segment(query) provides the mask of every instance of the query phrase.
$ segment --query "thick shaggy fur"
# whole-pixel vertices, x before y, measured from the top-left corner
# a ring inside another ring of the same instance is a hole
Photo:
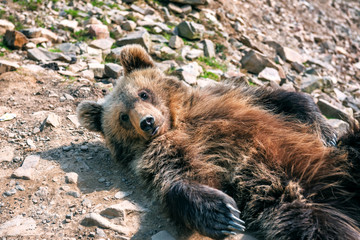
[[[143,49],[137,46],[124,47],[122,61],[126,74],[102,105],[92,102],[82,102],[77,109],[81,124],[91,130],[101,132],[115,159],[130,167],[149,190],[162,204],[173,220],[212,238],[224,238],[234,230],[242,230],[237,209],[241,211],[240,217],[246,222],[246,228],[262,239],[278,239],[282,240],[305,239],[360,239],[359,165],[360,133],[357,129],[340,139],[338,148],[325,146],[324,142],[332,146],[334,139],[333,130],[325,123],[312,100],[303,95],[281,91],[243,89],[224,84],[202,89],[189,88],[175,78],[166,76],[154,67],[152,60]],[[283,99],[290,99],[285,105]]]

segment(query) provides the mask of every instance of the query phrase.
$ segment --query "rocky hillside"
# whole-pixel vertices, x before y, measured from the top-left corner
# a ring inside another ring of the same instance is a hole
[[[171,75],[176,75],[190,85],[201,87],[228,79],[252,85],[265,85],[284,88],[290,91],[302,91],[311,94],[323,113],[340,134],[348,127],[348,120],[360,118],[360,2],[355,0],[146,0],[70,1],[66,0],[14,0],[0,2],[0,138],[0,237],[11,239],[203,239],[179,228],[162,215],[157,203],[150,202],[135,178],[111,161],[108,152],[101,142],[101,137],[80,127],[75,114],[76,105],[84,99],[100,100],[110,91],[122,73],[122,67],[117,63],[121,46],[134,43],[143,45],[157,62],[159,68]],[[250,239],[250,235],[239,235],[231,239]]]

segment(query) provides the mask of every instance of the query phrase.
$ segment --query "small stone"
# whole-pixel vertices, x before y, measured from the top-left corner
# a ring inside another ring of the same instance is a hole
[[[0,35],[4,35],[7,30],[10,30],[11,31],[15,29],[15,25],[11,22],[7,20],[3,19],[0,19]]]
[[[64,146],[62,147],[63,151],[67,152],[71,150],[72,148],[71,144],[70,146]]]
[[[292,49],[287,47],[280,47],[275,50],[277,50],[277,54],[285,61],[292,63],[293,62],[297,62],[301,64],[301,63],[305,62],[305,60],[299,53]]]
[[[178,6],[172,3],[169,3],[168,6],[169,10],[170,10],[176,13],[181,14],[183,13],[183,10]]]
[[[92,203],[90,199],[84,198],[82,202],[81,203],[82,206],[89,208],[92,206]]]
[[[105,182],[107,180],[103,177],[102,177],[98,179],[98,182],[101,183]]]
[[[171,36],[171,37],[169,41],[169,47],[170,47],[174,49],[178,49],[184,46],[184,42],[179,36],[175,35]]]
[[[350,124],[342,120],[338,119],[327,119],[328,122],[335,130],[337,132],[338,138],[342,136],[348,132],[350,126],[348,125]]]
[[[205,57],[209,57],[212,58],[216,56],[214,44],[211,40],[206,39],[206,40],[203,41],[204,47],[204,53]]]
[[[42,37],[42,35],[41,28],[32,28],[28,29],[24,29],[20,31],[28,38],[37,38]]]
[[[73,31],[75,31],[75,29],[76,29],[78,25],[78,21],[72,20],[74,21],[70,20],[65,19],[65,20],[60,21],[59,25],[61,26],[59,27],[66,28],[67,28]]]
[[[66,174],[65,177],[65,182],[69,184],[77,184],[78,180],[78,174],[74,172],[70,172]]]
[[[161,231],[151,237],[151,240],[175,240],[175,238],[168,233],[168,232],[164,230],[162,231]]]
[[[54,113],[50,113],[46,119],[45,120],[46,124],[51,126],[54,127],[59,127],[61,123],[60,117]]]
[[[0,149],[0,162],[10,162],[12,161],[14,157],[14,153],[15,149],[14,148],[9,146],[5,146]]]
[[[15,189],[21,191],[25,191],[25,188],[21,185],[17,185],[16,184]]]
[[[111,78],[116,79],[120,77],[123,71],[123,67],[117,64],[112,63],[108,63],[106,64],[105,65],[105,74],[106,76]]]
[[[108,220],[100,215],[96,213],[91,213],[87,215],[86,215],[84,219],[82,220],[81,224],[85,226],[95,226],[93,225],[100,227],[113,230],[121,234],[128,235],[129,235],[130,232],[128,228],[123,226],[113,224]]]
[[[28,52],[28,58],[31,58],[29,59],[42,62],[57,61],[55,60],[64,61],[70,63],[73,61],[72,57],[65,55],[61,53],[55,52],[51,52],[43,48],[36,48],[32,49],[29,49]]]
[[[81,146],[80,147],[81,151],[88,151],[88,149],[89,149],[87,145],[83,145]]]
[[[72,43],[63,43],[61,44],[60,44],[56,47],[62,52],[67,53],[80,54],[80,49],[76,44]]]
[[[206,4],[208,0],[171,0],[169,1],[174,2],[182,4],[197,5],[202,5]]]
[[[294,70],[298,73],[301,73],[305,71],[305,68],[303,64],[296,62],[292,62],[291,65]]]
[[[15,178],[21,178],[27,180],[28,180],[32,179],[34,170],[38,164],[40,160],[40,156],[38,155],[31,155],[27,157],[26,157],[21,167],[20,167],[13,172],[12,177]]]
[[[100,237],[105,238],[108,236],[106,235],[105,231],[100,228],[96,228],[96,230],[95,230],[97,235]]]
[[[183,21],[177,26],[177,30],[180,37],[183,37],[192,40],[201,39],[205,30],[204,26],[203,25],[192,22],[187,21]]]
[[[148,52],[151,46],[151,41],[149,33],[146,31],[137,31],[135,32],[129,33],[129,34],[122,38],[118,40],[117,39],[116,45],[120,47],[123,46],[130,44],[139,44],[143,46]]]
[[[132,191],[126,192],[120,191],[116,193],[114,197],[117,199],[121,199],[126,197],[132,194],[133,193]]]
[[[243,56],[241,60],[242,68],[246,69],[247,71],[255,74],[259,74],[265,67],[269,67],[277,69],[277,67],[275,63],[268,59],[265,55],[254,50],[250,50]]]
[[[39,127],[34,127],[33,132],[33,134],[36,134],[40,132],[41,131]]]
[[[4,37],[4,42],[9,48],[16,49],[21,49],[27,42],[28,44],[28,40],[24,34],[18,31],[14,30],[7,30]]]
[[[121,28],[126,31],[133,31],[136,27],[136,23],[133,21],[129,20],[127,21],[126,21],[121,24]]]
[[[273,81],[279,84],[280,84],[281,80],[281,79],[277,70],[273,68],[266,67],[266,68],[261,71],[258,76],[259,79],[262,80],[269,81]]]
[[[71,213],[67,214],[66,214],[65,218],[68,219],[70,219],[71,220],[73,216],[73,214]]]
[[[105,66],[104,64],[96,63],[89,63],[89,70],[92,70],[94,72],[94,76],[97,78],[103,78],[105,74]]]
[[[14,71],[20,67],[18,63],[5,60],[0,60],[0,74],[5,72]]]
[[[93,37],[97,38],[98,39],[105,39],[110,37],[110,34],[107,26],[105,25],[95,24],[91,24],[89,28],[89,34]]]
[[[80,198],[80,193],[76,191],[68,191],[66,194],[75,198]]]
[[[2,194],[7,197],[17,194],[15,193],[17,192],[16,189],[12,189],[7,191],[6,191]]]
[[[204,51],[199,49],[192,49],[186,54],[186,58],[190,60],[193,60],[198,58],[204,55]]]
[[[28,146],[29,146],[32,151],[36,150],[36,146],[32,140],[31,139],[27,139],[27,141],[26,141]]]
[[[90,42],[89,46],[93,47],[98,49],[105,50],[111,49],[112,45],[116,41],[110,38],[107,39],[97,39]]]
[[[74,124],[77,129],[78,127],[79,129],[80,125],[77,115],[73,114],[74,115],[68,115],[67,118],[68,119]]]

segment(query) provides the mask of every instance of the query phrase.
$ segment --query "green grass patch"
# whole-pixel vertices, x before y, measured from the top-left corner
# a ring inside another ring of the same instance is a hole
[[[74,18],[78,17],[79,15],[79,11],[77,10],[72,9],[71,9],[64,10],[65,13],[72,16]]]
[[[39,5],[41,5],[43,3],[42,0],[13,0],[13,2],[15,2],[22,6],[26,7],[26,9],[32,11],[36,11],[38,9]]]
[[[87,31],[85,30],[79,30],[81,31],[73,32],[71,33],[71,37],[81,42],[85,42],[91,39],[91,38]]]
[[[61,52],[61,50],[59,49],[48,49],[48,51],[56,53],[57,52]]]
[[[212,72],[205,71],[200,75],[201,76],[199,77],[212,79],[218,81],[220,80],[220,77],[216,74]]]
[[[106,4],[102,1],[94,0],[90,2],[92,3],[91,4],[96,7],[101,7]]]
[[[198,60],[199,61],[207,65],[208,66],[218,69],[222,70],[224,72],[228,71],[227,70],[227,66],[224,64],[218,62],[215,58],[203,57],[199,57]]]

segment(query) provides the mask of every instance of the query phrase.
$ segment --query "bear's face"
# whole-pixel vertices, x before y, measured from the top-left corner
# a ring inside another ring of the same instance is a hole
[[[181,85],[180,81],[174,78],[166,76],[159,70],[155,66],[151,58],[142,47],[133,45],[123,47],[120,60],[124,68],[124,77],[119,80],[113,91],[105,99],[103,104],[87,101],[82,102],[78,107],[77,111],[79,120],[82,125],[92,131],[101,132],[108,144],[126,145],[136,142],[137,144],[144,143],[166,132],[170,127],[171,122],[169,106],[169,91],[170,88],[177,88]]]

